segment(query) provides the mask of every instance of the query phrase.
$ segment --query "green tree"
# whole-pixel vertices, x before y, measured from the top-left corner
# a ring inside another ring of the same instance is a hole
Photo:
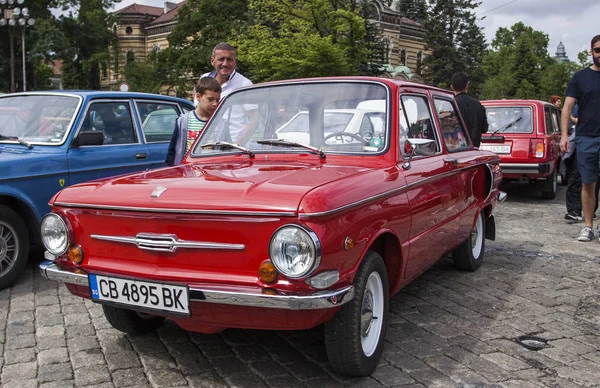
[[[480,4],[474,0],[431,0],[429,15],[425,22],[426,36],[426,48],[433,53],[425,59],[424,77],[426,82],[443,87],[448,87],[452,76],[455,72],[462,71],[468,74],[470,81],[470,90],[472,94],[478,95],[485,77],[482,68],[483,59],[486,49],[485,38],[481,28],[477,26],[475,11]]]
[[[60,27],[65,40],[70,44],[62,47],[57,57],[63,61],[63,83],[66,88],[91,89],[100,89],[100,70],[109,60],[109,47],[115,43],[116,37],[111,27],[115,20],[106,10],[116,2],[112,0],[72,0],[70,5],[75,10],[59,19]]]
[[[508,98],[539,99],[547,100],[551,94],[563,95],[564,91],[563,85],[570,78],[568,65],[562,66],[550,57],[548,53],[548,36],[540,31],[536,31],[520,22],[509,28],[499,28],[485,57],[483,66],[486,78],[483,88],[483,98],[490,99]]]
[[[250,23],[243,29],[236,31],[233,43],[238,49],[240,58],[247,67],[248,75],[256,82],[303,77],[368,74],[377,71],[381,66],[383,56],[377,45],[377,41],[373,38],[374,28],[369,38],[367,22],[363,16],[366,12],[361,1],[323,0],[302,0],[292,1],[270,0],[249,0]]]
[[[578,62],[579,60],[578,68],[581,69],[588,67],[592,65],[592,63],[589,50],[583,50],[577,54]]]
[[[124,71],[125,78],[129,84],[132,91],[150,93],[160,94],[161,88],[164,84],[164,80],[159,71],[156,61],[156,54],[152,52],[147,61],[133,61],[126,64]]]
[[[397,9],[403,16],[419,22],[423,22],[427,19],[428,13],[427,4],[425,0],[399,0],[397,4]]]

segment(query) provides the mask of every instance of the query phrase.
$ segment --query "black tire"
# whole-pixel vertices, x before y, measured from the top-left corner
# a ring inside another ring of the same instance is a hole
[[[550,200],[556,198],[557,188],[557,169],[555,168],[552,174],[546,178],[546,179],[543,183],[541,194],[542,198]]]
[[[452,253],[453,260],[456,267],[461,270],[470,271],[475,271],[481,266],[484,257],[485,239],[485,223],[483,211],[481,211],[477,216],[477,220],[468,238],[456,249]]]
[[[102,305],[104,314],[108,322],[117,330],[133,335],[139,335],[148,333],[154,331],[161,326],[165,319],[165,317],[155,316],[121,308],[106,305]]]
[[[342,306],[339,312],[329,321],[325,323],[325,341],[328,357],[332,367],[336,372],[353,376],[368,376],[374,371],[378,364],[382,354],[388,318],[389,292],[387,273],[384,261],[377,252],[368,252],[364,258],[358,270],[354,281],[355,293],[353,300]]]
[[[28,260],[30,246],[29,236],[26,225],[23,220],[14,210],[9,207],[4,205],[0,205],[0,290],[9,287],[19,276],[23,272]]]

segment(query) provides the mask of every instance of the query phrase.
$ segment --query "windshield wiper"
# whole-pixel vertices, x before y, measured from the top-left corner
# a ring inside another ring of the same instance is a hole
[[[523,119],[523,116],[520,116],[505,126],[498,129],[492,133],[492,136],[501,131],[504,131],[512,127],[517,123]]]
[[[304,148],[318,155],[322,159],[326,157],[325,153],[321,150],[315,147],[296,142],[293,142],[282,139],[265,139],[263,140],[257,140],[257,144],[261,144],[278,146],[289,147],[299,147]]]
[[[30,149],[33,148],[33,145],[15,136],[7,136],[0,134],[0,140],[14,140]]]
[[[199,146],[202,148],[213,147],[217,146],[226,147],[237,149],[243,151],[243,153],[248,154],[250,158],[254,158],[254,153],[250,150],[249,149],[239,145],[240,144],[235,144],[228,142],[222,141],[218,141],[216,142],[203,144]]]

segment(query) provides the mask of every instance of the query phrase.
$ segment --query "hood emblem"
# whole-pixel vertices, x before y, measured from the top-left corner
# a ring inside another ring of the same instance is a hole
[[[153,198],[157,198],[161,196],[167,189],[167,187],[163,186],[158,186],[152,191],[151,196]]]

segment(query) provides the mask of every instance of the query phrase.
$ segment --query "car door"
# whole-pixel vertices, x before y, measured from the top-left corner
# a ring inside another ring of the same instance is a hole
[[[104,134],[104,143],[100,145],[76,146],[75,139],[68,151],[67,158],[70,180],[69,184],[74,184],[90,180],[148,169],[152,167],[149,150],[147,146],[141,142],[134,127],[132,113],[132,105],[129,99],[112,100],[92,100],[84,110],[85,114],[77,133],[89,131],[98,131]]]
[[[172,102],[152,100],[142,100],[136,99],[134,102],[136,107],[142,135],[150,153],[149,157],[151,161],[151,168],[164,167],[170,141],[173,134],[177,118],[182,114],[181,107],[179,104]]]
[[[409,237],[409,253],[404,277],[411,277],[421,271],[443,255],[454,244],[459,223],[458,208],[460,200],[460,185],[457,175],[457,168],[442,146],[433,115],[428,96],[424,94],[405,94],[400,96],[401,103],[400,120],[402,165],[408,189],[407,193],[411,210],[411,225]],[[410,152],[406,145],[408,138],[417,138],[434,140],[428,149],[416,149],[414,155],[407,164]]]

